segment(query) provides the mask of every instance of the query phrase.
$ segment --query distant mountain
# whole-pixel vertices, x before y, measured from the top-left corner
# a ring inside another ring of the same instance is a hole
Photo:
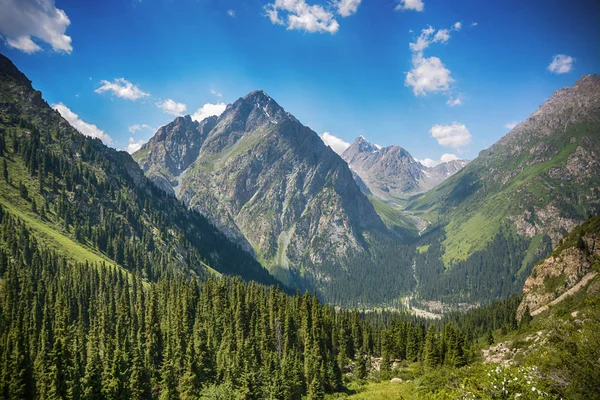
[[[372,250],[369,241],[383,243],[392,237],[369,201],[356,184],[346,163],[320,140],[317,134],[302,124],[263,91],[254,91],[227,107],[221,116],[197,123],[187,116],[179,118],[159,130],[151,140],[133,155],[148,176],[193,209],[202,213],[231,238],[250,251],[281,280],[299,286],[320,289],[322,294],[332,295],[332,285],[342,285],[343,275],[357,281],[359,275],[351,275],[349,264],[359,254],[368,255]],[[374,240],[381,235],[387,239]],[[360,286],[363,282],[356,282],[352,285]]]
[[[18,70],[8,58],[0,55],[0,154],[4,176],[0,181],[0,215],[18,220],[31,240],[67,259],[82,263],[106,264],[137,273],[149,281],[168,275],[198,276],[203,278],[220,273],[239,275],[247,279],[272,284],[277,283],[259,263],[227,238],[197,212],[190,212],[174,197],[155,187],[128,153],[107,147],[98,140],[82,135],[44,101],[40,92],[33,89],[27,77]],[[186,160],[172,159],[169,168],[175,168]]]
[[[360,182],[364,182],[363,191],[372,194],[382,201],[393,201],[407,198],[413,195],[424,192],[434,187],[464,167],[468,162],[464,160],[456,160],[440,164],[434,167],[426,167],[412,157],[406,150],[399,146],[379,147],[367,141],[364,137],[360,136],[343,152],[342,157],[348,164],[356,176],[360,177]]]
[[[424,284],[421,288],[425,296],[447,295],[481,299],[492,296],[503,296],[520,291],[525,278],[536,260],[545,255],[562,236],[589,216],[600,212],[600,75],[585,75],[571,87],[558,90],[529,117],[460,171],[432,190],[412,200],[407,207],[408,211],[432,222],[432,233],[422,238],[422,244],[429,250],[421,256],[423,265],[422,277]],[[442,263],[433,263],[432,258],[440,258]]]

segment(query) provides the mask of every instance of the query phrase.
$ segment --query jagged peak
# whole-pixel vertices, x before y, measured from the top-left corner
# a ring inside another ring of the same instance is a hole
[[[361,152],[375,152],[379,150],[374,144],[370,142],[362,135],[359,135],[354,141],[350,147],[356,149],[356,151]]]
[[[245,96],[241,98],[242,101],[247,102],[252,102],[260,105],[271,104],[277,105],[275,106],[280,107],[275,100],[271,97],[263,90],[259,89],[260,90],[254,90],[249,93]]]

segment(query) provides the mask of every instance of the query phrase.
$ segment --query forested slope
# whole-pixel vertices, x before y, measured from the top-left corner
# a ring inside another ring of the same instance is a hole
[[[108,148],[97,139],[88,138],[78,132],[42,99],[40,92],[33,89],[29,80],[6,58],[0,55],[0,155],[3,176],[0,185],[0,200],[5,212],[19,217],[25,225],[35,233],[45,246],[80,262],[103,260],[131,271],[139,270],[144,278],[154,280],[171,267],[187,275],[207,276],[210,271],[237,275],[267,283],[276,282],[257,262],[231,242],[198,213],[188,211],[177,199],[164,193],[151,183],[127,153]]]

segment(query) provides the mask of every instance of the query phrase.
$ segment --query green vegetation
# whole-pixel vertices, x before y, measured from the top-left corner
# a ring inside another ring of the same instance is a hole
[[[600,151],[596,111],[591,111],[590,116],[551,132],[541,133],[542,128],[529,127],[530,131],[518,133],[519,137],[508,137],[481,153],[478,158],[437,187],[409,201],[405,210],[435,223],[428,231],[434,234],[422,236],[417,246],[431,245],[431,237],[441,238],[440,251],[434,249],[441,262],[429,257],[427,265],[417,262],[418,268],[428,269],[427,275],[436,275],[445,281],[454,280],[455,284],[471,286],[471,274],[465,269],[484,260],[490,269],[498,272],[508,265],[513,274],[495,278],[494,274],[484,274],[491,279],[484,285],[493,287],[489,293],[474,296],[472,288],[453,292],[454,301],[478,301],[495,297],[498,290],[494,286],[501,282],[506,287],[509,281],[517,281],[510,291],[500,290],[504,296],[516,293],[535,262],[550,252],[548,233],[557,233],[559,222],[551,215],[558,212],[561,218],[584,221],[597,207],[594,202],[597,197],[597,189],[600,181],[596,172],[572,174],[573,162],[581,159],[578,152],[583,148],[592,153]],[[517,246],[506,247],[513,254],[498,256],[499,232],[503,232],[508,243],[517,242]],[[539,230],[532,239],[522,236],[524,232],[516,230],[516,217],[523,225]],[[421,288],[425,290],[421,295],[426,298],[439,299],[432,289],[440,283],[435,279],[430,291],[427,282]],[[444,270],[455,277],[440,277]],[[521,240],[529,247],[522,252]]]
[[[410,218],[404,214],[402,210],[393,205],[388,204],[373,196],[369,195],[367,196],[373,205],[375,210],[386,224],[392,228],[398,229],[415,237],[418,232],[414,224]]]
[[[426,253],[429,249],[430,245],[428,244],[429,245],[417,246],[416,249],[419,254],[421,254]]]

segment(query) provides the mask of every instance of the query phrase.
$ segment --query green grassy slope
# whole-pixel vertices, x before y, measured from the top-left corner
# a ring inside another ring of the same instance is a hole
[[[492,151],[487,150],[461,171],[434,189],[412,200],[407,206],[408,210],[429,220],[436,221],[444,227],[445,234],[443,262],[447,266],[459,260],[465,260],[476,251],[483,250],[503,225],[512,225],[509,219],[531,209],[540,210],[550,205],[558,208],[564,214],[582,221],[596,206],[597,195],[591,189],[600,185],[599,176],[589,176],[579,181],[555,176],[554,171],[567,169],[569,157],[574,157],[579,145],[600,153],[600,130],[595,116],[592,121],[570,125],[566,131],[561,131],[532,140],[527,146],[533,148],[543,146],[547,151],[542,155],[525,151],[515,156],[509,154],[509,149],[500,146]],[[505,180],[498,179],[499,173]]]

